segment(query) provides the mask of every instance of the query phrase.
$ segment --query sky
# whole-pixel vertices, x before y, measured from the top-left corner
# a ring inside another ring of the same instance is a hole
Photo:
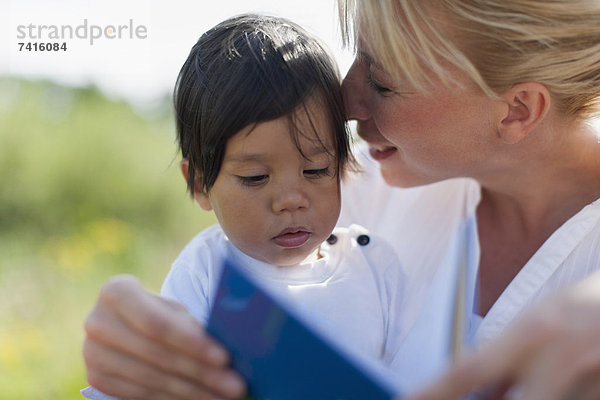
[[[192,46],[203,32],[226,18],[245,12],[263,12],[288,18],[300,24],[318,37],[327,45],[338,62],[342,75],[349,68],[353,58],[351,52],[342,48],[335,0],[95,0],[0,0],[0,76],[12,76],[33,79],[49,79],[69,85],[95,85],[111,98],[128,100],[139,105],[152,104],[171,94],[176,77]],[[49,43],[66,46],[66,50],[41,51],[39,45]]]
[[[168,1],[156,0],[0,0],[4,4],[0,20],[0,74],[35,79],[47,78],[71,85],[83,85],[94,84],[110,96],[140,102],[150,102],[171,92],[177,75],[192,46],[203,32],[230,16],[250,11],[263,12],[288,18],[298,23],[320,38],[329,47],[344,73],[349,68],[352,58],[351,53],[342,49],[335,0],[172,0]],[[67,49],[40,51],[40,44],[51,42]]]

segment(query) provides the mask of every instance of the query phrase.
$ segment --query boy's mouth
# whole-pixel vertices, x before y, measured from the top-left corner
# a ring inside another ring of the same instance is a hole
[[[286,248],[295,248],[299,247],[303,245],[307,242],[310,237],[312,233],[308,230],[302,227],[297,227],[293,228],[287,228],[282,231],[272,239],[276,245]]]

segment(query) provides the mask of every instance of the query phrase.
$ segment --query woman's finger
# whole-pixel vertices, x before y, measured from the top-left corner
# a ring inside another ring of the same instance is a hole
[[[103,289],[96,306],[86,320],[85,327],[87,336],[84,345],[84,356],[90,377],[106,376],[108,371],[130,384],[137,384],[140,391],[149,388],[155,393],[162,391],[168,394],[185,398],[187,392],[191,391],[195,397],[209,393],[225,398],[239,397],[245,391],[245,385],[240,376],[226,367],[227,355],[204,331],[202,326],[197,322],[178,304],[146,292],[137,280],[126,277],[120,277],[108,283]],[[188,333],[180,334],[176,327],[188,324]],[[183,342],[188,341],[187,346],[180,342],[175,346],[168,338],[177,338]],[[212,348],[219,348],[218,352],[212,355],[205,354]],[[147,333],[155,329],[165,334]],[[158,325],[162,327],[157,329],[155,318],[161,319]],[[186,349],[196,348],[197,354]],[[120,397],[125,397],[123,393],[116,392]],[[99,388],[111,388],[107,385]]]
[[[84,348],[84,353],[93,353],[95,357],[88,357],[87,366],[89,383],[106,393],[129,398],[141,398],[149,400],[166,397],[179,400],[226,398],[236,398],[244,393],[240,390],[231,391],[229,387],[220,387],[219,382],[227,379],[228,371],[208,368],[199,370],[199,374],[205,376],[206,380],[201,382],[188,379],[183,376],[171,373],[122,352],[92,341],[86,341]],[[114,386],[117,381],[120,387]],[[127,385],[127,392],[123,391]]]
[[[228,362],[228,354],[218,343],[209,337],[201,326],[181,305],[147,291],[136,278],[128,276],[119,276],[109,280],[101,290],[98,301],[98,307],[107,309],[119,316],[132,330],[149,338],[154,341],[168,346],[176,351],[182,351],[207,363],[222,366]]]

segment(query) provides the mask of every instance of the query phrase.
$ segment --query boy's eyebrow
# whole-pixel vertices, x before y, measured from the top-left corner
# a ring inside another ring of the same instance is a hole
[[[324,146],[314,146],[307,150],[309,151],[304,151],[304,155],[309,158],[323,154],[330,154],[334,152],[332,151],[331,151]]]
[[[223,162],[241,162],[254,161],[258,161],[262,160],[266,158],[266,154],[250,154],[245,153],[241,154],[235,155],[230,155],[224,158]]]
[[[241,154],[237,154],[226,156],[222,162],[235,162],[240,163],[254,161],[262,161],[268,158],[268,155],[264,153],[245,153]],[[305,157],[309,158],[321,155],[322,154],[330,154],[333,152],[322,146],[315,146],[303,152]]]

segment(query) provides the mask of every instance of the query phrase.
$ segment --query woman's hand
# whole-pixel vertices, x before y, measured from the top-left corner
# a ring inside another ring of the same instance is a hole
[[[499,337],[472,354],[464,356],[442,377],[410,400],[430,400],[455,399],[470,393],[479,393],[481,399],[568,400],[600,400],[600,272],[594,276],[526,312]]]
[[[234,372],[227,368],[229,354],[204,332],[203,328],[181,305],[148,292],[135,278],[128,276],[119,276],[109,280],[101,290],[97,303],[85,322],[86,337],[83,347],[83,354],[87,369],[88,383],[107,394],[128,399],[167,400],[233,398],[240,397],[245,391],[243,380]]]

